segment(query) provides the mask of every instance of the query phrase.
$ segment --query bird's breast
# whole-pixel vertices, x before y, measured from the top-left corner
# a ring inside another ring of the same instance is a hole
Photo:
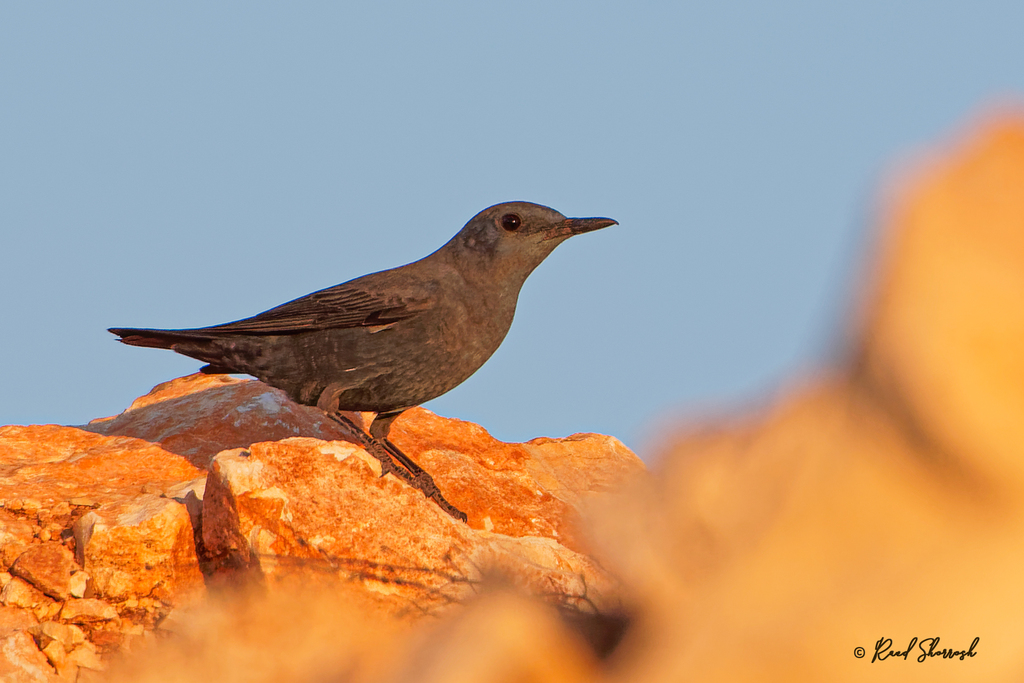
[[[438,357],[444,359],[444,363],[453,376],[459,376],[459,382],[464,380],[482,365],[498,348],[509,331],[514,313],[514,307],[495,307],[488,310],[482,306],[473,306],[462,305],[451,307],[436,319],[437,331],[436,337]]]

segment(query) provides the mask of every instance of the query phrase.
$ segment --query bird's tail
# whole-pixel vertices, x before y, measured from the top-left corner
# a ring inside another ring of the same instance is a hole
[[[125,344],[140,347],[170,349],[176,352],[209,363],[199,370],[205,374],[245,373],[248,372],[231,362],[231,345],[225,345],[220,335],[211,334],[206,330],[195,329],[171,330],[136,328],[110,328],[108,331],[118,336],[120,341]]]

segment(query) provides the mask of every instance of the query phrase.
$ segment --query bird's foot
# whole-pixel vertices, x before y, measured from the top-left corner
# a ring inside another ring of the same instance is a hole
[[[430,475],[424,471],[414,475],[411,483],[414,487],[419,489],[427,497],[435,502],[444,511],[454,518],[465,523],[468,521],[467,515],[455,507],[445,499],[438,488]]]
[[[433,500],[443,510],[453,517],[465,523],[468,519],[465,513],[455,507],[445,499],[430,474],[421,468],[388,439],[385,437],[380,440],[391,456],[409,471],[411,477],[410,484],[421,491],[427,497]]]
[[[366,433],[346,417],[336,412],[325,412],[328,417],[344,427],[365,450],[380,461],[382,468],[381,477],[389,473],[401,479],[411,486],[419,490],[429,499],[433,500],[441,509],[454,518],[465,523],[468,519],[467,515],[455,507],[444,498],[432,477],[386,438],[377,439]]]

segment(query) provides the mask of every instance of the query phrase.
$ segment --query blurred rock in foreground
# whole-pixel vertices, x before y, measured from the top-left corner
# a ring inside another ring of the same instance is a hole
[[[867,283],[864,313],[852,362],[795,387],[761,414],[691,429],[668,448],[658,474],[600,523],[606,565],[628,585],[643,619],[622,645],[617,680],[632,681],[1016,681],[1024,675],[1020,620],[1024,610],[1024,412],[1024,119],[1003,119],[978,130],[907,182],[889,211],[875,280]],[[934,645],[933,653],[969,651],[977,637],[973,655],[917,659]],[[909,655],[872,662],[878,642],[881,655],[912,648]]]
[[[73,680],[103,670],[114,654],[135,650],[162,634],[173,641],[213,620],[225,594],[235,595],[232,611],[273,613],[284,622],[300,608],[315,616],[311,603],[343,605],[346,626],[377,624],[381,633],[445,614],[496,584],[538,597],[569,618],[597,619],[622,612],[617,582],[588,555],[580,514],[583,505],[645,471],[638,458],[614,438],[590,434],[511,445],[497,441],[476,425],[439,417],[423,409],[410,410],[393,426],[392,439],[431,473],[448,498],[469,515],[469,525],[455,521],[417,491],[381,472],[379,462],[341,436],[317,411],[291,403],[282,393],[256,381],[194,375],[160,385],[120,415],[79,428],[54,426],[0,427],[0,681]],[[265,676],[272,667],[253,671]]]

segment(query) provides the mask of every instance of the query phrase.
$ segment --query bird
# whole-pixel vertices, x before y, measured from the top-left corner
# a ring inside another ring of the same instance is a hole
[[[552,208],[529,202],[505,202],[479,212],[446,244],[422,259],[323,289],[238,321],[193,329],[109,328],[126,345],[166,349],[208,363],[199,370],[207,374],[247,374],[281,390],[294,402],[316,407],[345,428],[364,448],[382,462],[382,476],[389,473],[413,485],[455,519],[467,522],[466,515],[446,500],[430,476],[387,438],[392,424],[405,410],[441,396],[466,380],[492,356],[511,328],[520,290],[528,276],[556,247],[570,237],[618,224],[612,218],[568,218]],[[367,435],[340,411],[375,412]]]

